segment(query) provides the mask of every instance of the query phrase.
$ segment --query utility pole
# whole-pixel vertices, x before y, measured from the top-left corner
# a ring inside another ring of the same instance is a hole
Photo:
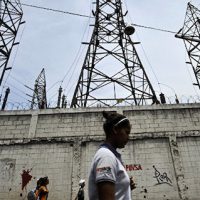
[[[23,14],[21,5],[19,0],[12,1],[8,0],[0,0],[0,86],[1,86],[3,79],[4,76],[6,71],[11,69],[12,67],[13,66],[8,66],[8,62],[11,55],[12,50],[14,46],[19,44],[19,43],[15,41],[19,27],[23,22],[22,23],[22,18]]]
[[[1,110],[4,110],[6,106],[9,93],[10,93],[10,88],[7,88],[5,92],[5,96],[3,102]]]
[[[66,97],[63,93],[62,100],[61,108],[62,106],[62,108],[66,108],[67,104],[66,106]]]
[[[147,75],[140,59],[136,51],[135,45],[138,43],[133,42],[130,35],[134,33],[134,29],[132,26],[128,26],[124,21],[124,17],[127,13],[124,14],[122,10],[122,0],[96,0],[96,11],[92,12],[95,18],[94,30],[93,31],[90,42],[84,42],[83,44],[88,45],[88,49],[85,58],[72,100],[71,107],[95,107],[99,106],[106,107],[110,107],[120,105],[139,105],[150,104],[152,103],[152,99],[157,100],[154,90]]]
[[[44,67],[41,72],[35,82],[34,90],[32,98],[31,107],[31,109],[37,108],[42,109],[46,109],[47,107],[46,89],[46,83],[45,72]]]
[[[57,104],[57,108],[60,108],[61,99],[62,91],[62,87],[60,86],[58,93],[58,99]]]
[[[176,37],[182,39],[183,39],[185,45],[190,61],[191,62],[187,62],[188,65],[189,63],[192,67],[197,83],[194,83],[194,85],[198,86],[199,90],[200,88],[200,10],[194,6],[190,3],[188,3],[184,25],[175,36]]]

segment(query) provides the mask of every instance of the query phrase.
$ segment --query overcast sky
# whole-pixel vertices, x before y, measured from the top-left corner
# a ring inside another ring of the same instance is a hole
[[[86,52],[86,47],[80,43],[84,41],[89,41],[90,37],[91,29],[88,25],[92,23],[93,19],[65,14],[23,6],[25,25],[21,26],[18,36],[18,40],[20,40],[20,44],[17,50],[15,59],[10,61],[9,65],[13,67],[7,80],[0,89],[3,94],[6,87],[9,86],[11,90],[9,98],[9,102],[26,103],[28,99],[31,100],[25,93],[32,95],[32,91],[22,85],[26,85],[32,88],[34,87],[34,82],[42,69],[45,68],[47,84],[47,91],[48,101],[52,104],[57,101],[57,91],[62,81],[62,87],[70,102],[74,91]],[[174,34],[134,26],[136,31],[132,38],[135,42],[142,42],[136,48],[149,78],[157,94],[162,92],[173,101],[171,97],[176,93],[182,101],[200,95],[198,88],[195,89],[192,83],[196,81],[190,66],[185,64],[188,59],[183,41],[174,37]],[[178,32],[179,29],[183,26],[186,9],[188,1],[184,0],[169,0],[165,1],[159,0],[124,0],[124,12],[127,7],[129,12],[125,19],[126,23],[131,23]],[[89,0],[21,0],[22,3],[82,14],[87,15],[91,15],[91,9],[95,9]],[[196,7],[200,8],[200,1],[194,0],[190,2]]]

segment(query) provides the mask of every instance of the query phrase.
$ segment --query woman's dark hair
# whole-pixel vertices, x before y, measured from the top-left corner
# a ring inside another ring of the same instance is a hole
[[[45,186],[48,180],[48,177],[44,177],[39,179],[40,181],[40,186]]]
[[[41,179],[37,180],[37,184],[36,188],[39,189],[41,185],[42,179],[44,178],[39,178]]]
[[[109,136],[113,131],[113,127],[122,128],[128,127],[130,126],[130,122],[129,121],[126,117],[126,116],[120,114],[116,112],[111,112],[103,111],[103,116],[106,120],[103,125],[104,133],[105,131],[106,136]]]

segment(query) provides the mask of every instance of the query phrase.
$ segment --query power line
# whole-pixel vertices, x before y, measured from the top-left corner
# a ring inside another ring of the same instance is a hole
[[[153,66],[152,66],[150,61],[144,48],[142,44],[140,44],[145,57],[147,62],[149,65],[155,78],[158,84],[159,82],[158,78],[153,68]],[[132,19],[131,18],[128,12],[128,16],[132,25],[133,25]],[[124,1],[125,3],[126,10],[128,10],[128,7],[126,1]],[[161,88],[159,84],[158,85],[160,91],[161,93]],[[140,41],[140,38],[138,34],[137,35],[137,31],[136,34]],[[136,26],[140,26],[140,25],[133,24]],[[142,27],[144,28],[144,26],[141,26]]]
[[[21,5],[34,8],[45,10],[59,13],[71,15],[82,17],[89,18],[95,18],[93,17],[88,15],[80,14],[72,12],[66,11],[55,9],[45,7],[33,5],[22,3],[21,4]],[[137,27],[149,29],[158,31],[165,32],[169,33],[176,34],[177,32],[169,30],[158,28],[156,28],[148,26],[140,25],[136,24],[132,24],[133,26],[137,26]]]
[[[20,80],[15,78],[14,76],[10,75],[8,76],[10,77],[16,81],[17,82],[24,86],[26,86],[26,84],[25,84],[21,81]]]
[[[68,81],[66,85],[65,90],[66,90],[69,84],[70,83],[74,73],[77,68],[77,64],[79,61],[84,50],[84,48],[81,49],[82,45],[80,45],[77,53],[75,58],[72,63],[70,67],[70,71],[69,69],[68,71],[64,77],[62,81],[63,82],[67,75],[68,73],[69,75],[69,73],[74,65],[76,66],[74,67],[71,75],[71,76]],[[86,39],[87,41],[89,34],[89,28],[87,34],[87,36],[86,34],[86,30],[87,32],[88,25],[90,21],[89,19],[88,22],[86,26],[81,40],[83,41],[83,40],[85,36],[85,35],[86,35]]]
[[[142,44],[140,44],[145,57],[147,62],[148,62],[149,65],[156,80],[158,84],[160,92],[161,92],[161,88],[160,87],[158,78],[152,65],[150,61],[144,48]],[[138,38],[139,38],[138,34],[136,33]]]
[[[62,83],[62,81],[58,81],[56,82],[50,86],[48,90],[46,91],[48,92],[55,86],[59,83]]]
[[[26,95],[26,93],[20,89],[13,85],[9,83],[7,83],[9,87],[10,86],[14,88],[22,93]]]
[[[188,57],[185,51],[185,65],[190,78],[191,83],[193,83],[193,79],[189,69],[188,66],[187,61]],[[198,94],[198,93],[194,85],[195,84],[192,84],[194,92],[196,93],[197,96]]]
[[[150,29],[159,31],[166,32],[174,34],[178,33],[176,32],[164,29],[156,28],[142,25],[134,24],[131,25],[136,26],[138,27]]]
[[[91,16],[80,14],[72,12],[71,12],[60,10],[50,8],[44,7],[33,5],[21,3],[21,5],[29,7],[38,8],[36,9],[41,9],[54,12],[58,12],[59,13],[73,15],[83,17],[90,18]]]
[[[172,31],[164,29],[156,28],[148,26],[140,25],[132,23],[132,20],[129,14],[128,12],[129,18],[132,24],[130,25],[136,26],[142,28],[150,29],[160,31],[169,33],[176,34],[177,32]],[[127,10],[128,10],[128,6],[126,0],[124,0],[125,5],[126,9]]]
[[[18,94],[17,92],[13,91],[12,92],[12,93],[21,98],[26,100],[27,101],[29,100],[24,97]]]
[[[57,91],[55,94],[54,92],[54,96],[53,94],[49,99],[50,102],[52,98],[53,99],[58,93]]]
[[[66,87],[65,87],[63,92],[65,92],[68,87],[69,83],[70,83],[75,71],[77,68],[77,64],[79,61],[83,52],[84,48],[81,49],[82,45],[81,43],[80,45],[74,60],[73,61],[69,69],[65,75],[62,80],[62,82],[61,87],[66,77],[69,73],[69,71],[70,73],[72,68],[73,70],[70,77],[69,78],[68,83],[67,81]],[[91,15],[89,19],[88,17],[87,25],[86,23],[85,29],[83,33],[83,35],[81,41],[83,41],[85,36],[86,36],[86,37],[86,41],[88,39],[90,28],[89,30],[88,26],[90,23]],[[90,5],[90,12],[91,14],[92,9]],[[86,31],[88,30],[87,35],[86,35]],[[67,95],[68,95],[70,91],[69,91],[68,91]],[[75,66],[73,69],[74,64]],[[72,83],[73,85],[75,84],[73,83]],[[71,86],[70,88],[69,90],[71,89]],[[89,4],[91,5],[93,4]]]

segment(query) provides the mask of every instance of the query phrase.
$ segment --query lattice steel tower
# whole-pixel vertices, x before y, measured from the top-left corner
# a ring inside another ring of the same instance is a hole
[[[31,109],[37,108],[42,109],[46,109],[47,107],[46,89],[46,83],[45,72],[44,67],[41,72],[35,82],[34,91],[32,98]]]
[[[20,43],[15,43],[15,39],[20,25],[21,24],[25,22],[21,22],[23,14],[20,2],[19,0],[0,0],[0,86],[1,86],[5,72],[10,69],[12,68],[8,66],[8,62],[10,57],[13,46],[18,44]]]
[[[188,3],[186,14],[186,15],[183,28],[176,34],[176,37],[184,40],[184,43],[190,60],[191,61],[186,63],[191,64],[196,78],[197,83],[193,84],[196,85],[199,87],[200,90],[200,10],[198,9],[190,3]]]
[[[154,90],[149,80],[142,64],[135,49],[134,44],[130,37],[131,32],[133,28],[126,25],[124,21],[124,16],[122,9],[122,0],[96,0],[96,10],[93,14],[95,18],[94,28],[90,42],[84,44],[88,44],[88,48],[77,85],[72,99],[71,107],[80,107],[103,106],[130,105],[142,105],[152,103],[152,98],[154,102],[157,99]]]

